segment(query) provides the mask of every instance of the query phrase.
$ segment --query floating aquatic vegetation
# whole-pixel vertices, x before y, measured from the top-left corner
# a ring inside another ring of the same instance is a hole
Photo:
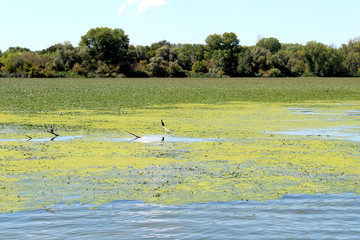
[[[71,204],[76,203],[103,203],[121,199],[141,200],[148,203],[179,204],[196,202],[244,200],[265,200],[279,198],[286,194],[344,193],[351,192],[360,194],[359,187],[360,168],[359,164],[360,150],[358,142],[335,137],[323,137],[318,134],[285,134],[285,132],[308,129],[341,129],[355,137],[354,131],[358,130],[359,118],[357,114],[346,114],[360,108],[360,102],[338,104],[314,102],[296,104],[233,102],[233,103],[213,105],[197,104],[180,104],[172,107],[158,106],[134,109],[125,109],[126,114],[120,115],[108,112],[82,110],[74,111],[61,110],[61,115],[55,112],[25,115],[4,112],[0,114],[0,134],[2,141],[0,147],[0,212],[8,212],[34,209],[49,208],[57,203]],[[67,137],[66,141],[34,141],[38,139],[48,139],[52,137],[45,131],[51,123],[61,137]],[[325,112],[330,114],[298,114],[288,109],[306,109],[312,112]],[[159,120],[163,118],[172,135],[165,135]],[[130,129],[144,137],[134,140],[126,131]],[[33,136],[32,141],[26,141],[25,135]]]

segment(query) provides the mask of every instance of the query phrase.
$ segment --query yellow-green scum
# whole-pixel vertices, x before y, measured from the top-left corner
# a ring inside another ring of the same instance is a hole
[[[243,200],[265,200],[279,198],[286,194],[346,193],[350,192],[359,194],[360,157],[359,142],[347,139],[348,134],[358,131],[360,102],[346,102],[336,103],[310,102],[301,104],[235,102],[221,105],[189,104],[169,106],[156,106],[139,109],[126,109],[122,115],[117,115],[111,112],[101,112],[85,110],[53,112],[29,115],[0,112],[1,136],[0,159],[0,212],[8,212],[30,210],[59,203],[68,204],[76,202],[99,204],[121,199],[141,200],[148,203],[179,204],[198,202]],[[78,138],[62,141],[50,141],[51,134],[45,132],[50,125],[54,125],[54,130],[61,136],[80,136]],[[132,132],[141,136],[158,136],[160,140],[146,143],[131,141],[132,136],[125,131]],[[161,136],[167,136],[159,124],[162,118],[172,133],[171,137],[178,137],[184,141],[161,140]],[[345,137],[319,134],[323,129],[327,130],[338,129]],[[292,134],[290,133],[305,130],[313,134]],[[27,141],[25,135],[30,135],[34,140]],[[205,141],[190,141],[193,137]]]

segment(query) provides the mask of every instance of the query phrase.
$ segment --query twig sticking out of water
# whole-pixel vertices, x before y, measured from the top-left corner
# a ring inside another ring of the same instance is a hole
[[[32,137],[28,135],[24,135],[28,138],[28,141],[32,140]]]
[[[41,207],[45,208],[44,209],[50,213],[56,214],[55,213],[55,211],[49,208],[48,209],[45,205]]]
[[[171,131],[166,128],[164,123],[162,119],[161,121],[162,127],[167,133],[171,133]]]
[[[128,131],[125,131],[128,133],[136,137],[137,138],[135,139],[140,138],[142,137]]]
[[[54,126],[50,126],[50,128],[47,132],[51,133],[52,134],[56,136],[54,137],[56,137],[60,136],[54,132],[53,127]]]

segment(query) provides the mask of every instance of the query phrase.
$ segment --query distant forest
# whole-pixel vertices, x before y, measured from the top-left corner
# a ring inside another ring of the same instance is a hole
[[[70,42],[59,43],[40,51],[32,51],[26,48],[18,47],[11,47],[3,53],[0,49],[0,77],[43,78],[52,78],[67,77],[71,78],[80,77],[94,78],[99,77],[111,77],[115,78],[128,77],[251,77],[360,77],[360,38],[353,39],[337,48],[314,41],[310,41],[306,45],[298,44],[280,43],[278,39],[272,37],[260,39],[255,46],[241,46],[240,41],[235,33],[211,34],[205,40],[205,44],[173,44],[165,40],[154,43],[149,46],[136,46],[129,44],[129,37],[122,29],[100,28],[93,28],[81,37],[78,47],[74,47]]]

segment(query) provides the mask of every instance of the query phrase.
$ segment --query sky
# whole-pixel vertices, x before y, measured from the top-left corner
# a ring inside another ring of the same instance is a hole
[[[305,44],[309,41],[315,41],[338,47],[352,39],[360,36],[360,18],[358,13],[360,6],[360,0],[195,0],[31,0],[0,0],[0,50],[4,51],[13,46],[17,46],[29,48],[34,51],[44,49],[57,43],[69,41],[76,47],[82,37],[92,28],[101,27],[122,28],[129,37],[131,45],[149,45],[162,40],[166,40],[172,43],[204,44],[207,36],[214,33],[234,32],[240,41],[240,45],[247,46],[255,45],[260,37],[275,37],[282,43],[296,43]]]

